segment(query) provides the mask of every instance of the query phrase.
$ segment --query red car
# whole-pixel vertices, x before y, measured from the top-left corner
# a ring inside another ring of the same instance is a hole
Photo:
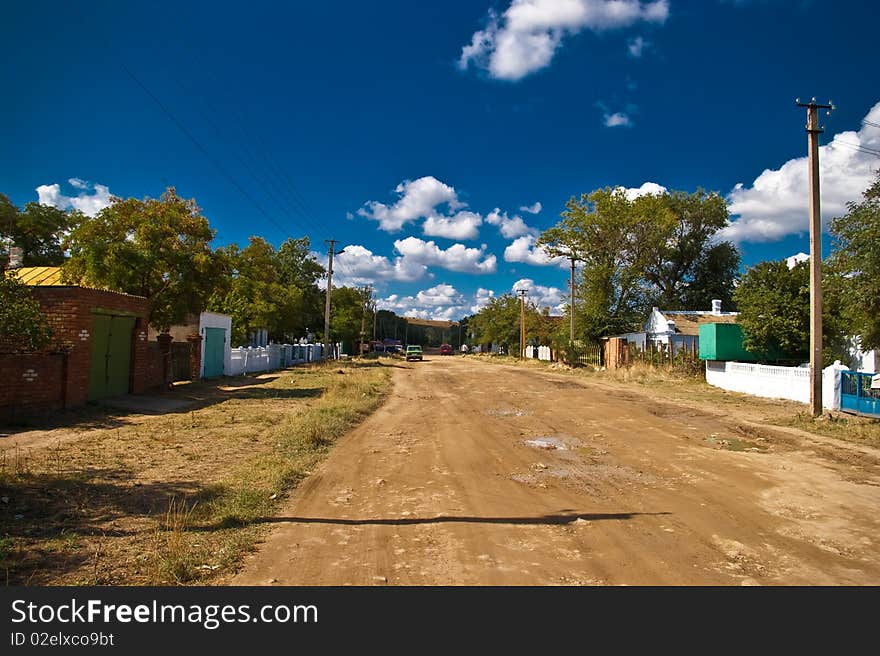
[[[452,355],[453,353],[453,349],[451,345],[449,344],[441,344],[440,347],[440,355]]]

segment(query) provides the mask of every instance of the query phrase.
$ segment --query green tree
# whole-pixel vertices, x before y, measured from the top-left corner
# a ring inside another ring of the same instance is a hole
[[[63,264],[66,258],[63,243],[66,235],[83,221],[84,215],[77,211],[66,211],[47,205],[31,202],[26,205],[22,211],[18,213],[12,237],[15,244],[23,249],[23,266],[58,266]]]
[[[490,298],[488,303],[476,314],[469,317],[465,325],[469,334],[474,334],[473,344],[494,344],[505,348],[509,354],[514,355],[518,353],[521,335],[520,330],[522,309],[520,298],[510,293]],[[525,307],[525,323],[526,341],[533,340],[543,344],[552,331],[551,325],[545,316],[541,314],[532,302],[527,301]]]
[[[302,297],[301,291],[295,286],[282,284],[279,272],[277,253],[271,244],[261,237],[251,237],[248,246],[243,249],[234,244],[218,249],[217,254],[226,266],[226,278],[217,287],[208,302],[208,309],[231,315],[233,319],[232,343],[237,344],[246,344],[250,334],[259,329],[268,329],[270,339],[277,341],[291,341],[295,332],[295,317],[299,316]]]
[[[17,208],[6,195],[0,193],[0,270],[6,267],[8,256],[8,250],[10,246],[14,245],[13,232],[16,222],[18,212]]]
[[[68,282],[89,284],[98,287],[146,297],[150,301],[149,322],[160,331],[183,321],[187,314],[204,310],[210,295],[221,279],[222,263],[210,247],[214,232],[194,201],[180,198],[171,186],[159,199],[115,199],[94,218],[86,218],[72,233],[66,243],[70,251],[70,258],[64,266],[63,275]]]
[[[761,262],[748,270],[733,295],[741,311],[738,319],[745,336],[744,347],[768,360],[779,360],[802,362],[809,359],[810,325],[810,275],[809,262],[801,262],[791,268],[783,261]],[[842,318],[834,295],[828,295],[823,314],[824,363],[829,364],[843,348]],[[822,285],[832,290],[840,285],[837,277],[828,271]]]
[[[734,299],[734,290],[739,278],[741,259],[738,249],[730,242],[725,241],[707,247],[695,264],[691,282],[683,289],[681,297],[681,307],[690,310],[702,310],[710,308],[713,300],[722,300],[722,309],[733,311],[737,309]]]
[[[360,332],[362,323],[372,302],[371,293],[367,288],[337,287],[332,290],[331,303],[330,335],[333,342],[342,342],[347,353],[356,353],[360,337]]]
[[[49,345],[52,336],[52,332],[38,301],[34,298],[29,288],[14,276],[0,274],[0,352],[17,352],[39,350]]]
[[[850,331],[859,337],[863,348],[868,349],[880,348],[880,170],[875,180],[864,193],[862,201],[849,203],[847,215],[832,220],[831,230],[834,240],[834,251],[830,259],[830,266],[842,279],[840,295],[842,306]]]
[[[66,258],[63,246],[64,237],[82,221],[83,215],[77,211],[65,211],[55,207],[32,202],[20,210],[4,195],[0,193],[0,257],[5,265],[9,246],[17,246],[23,250],[23,266],[57,266],[62,264]]]
[[[695,193],[673,191],[663,196],[668,207],[672,219],[663,222],[661,232],[650,249],[645,271],[645,279],[657,288],[654,303],[665,309],[685,309],[700,310],[710,307],[712,299],[721,299],[724,305],[730,305],[734,284],[739,267],[739,253],[731,242],[711,243],[717,233],[729,223],[729,216],[726,202],[719,194],[698,189]]]
[[[282,243],[277,253],[277,261],[280,284],[290,287],[294,287],[299,290],[299,305],[296,314],[290,317],[289,329],[296,334],[305,334],[308,329],[323,325],[324,295],[316,283],[326,276],[326,271],[311,252],[309,237],[303,237],[298,239],[290,238]]]
[[[630,200],[622,189],[605,188],[569,200],[561,222],[543,233],[536,242],[552,255],[568,256],[573,252],[583,264],[576,293],[578,300],[576,315],[579,337],[591,340],[629,330],[638,323],[649,303],[650,289],[645,277],[648,265],[655,260],[658,246],[670,231],[674,218],[664,197],[657,195],[648,195]]]

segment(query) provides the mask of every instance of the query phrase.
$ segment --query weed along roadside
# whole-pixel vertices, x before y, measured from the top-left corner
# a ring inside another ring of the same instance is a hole
[[[390,386],[391,369],[378,361],[364,363],[326,364],[194,385],[185,392],[194,403],[184,410],[159,415],[98,413],[77,414],[63,424],[43,430],[22,430],[3,437],[0,459],[0,573],[7,584],[103,584],[134,585],[204,583],[235,568],[245,554],[261,539],[279,502],[325,458],[336,440],[380,406]]]

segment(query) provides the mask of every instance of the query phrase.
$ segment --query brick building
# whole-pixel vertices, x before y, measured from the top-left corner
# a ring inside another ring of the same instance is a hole
[[[0,353],[0,419],[10,419],[84,404],[89,401],[129,393],[138,394],[164,385],[168,375],[167,357],[163,355],[161,343],[147,341],[148,300],[138,296],[62,284],[58,267],[20,268],[9,272],[32,287],[33,296],[38,300],[53,331],[52,345],[43,352]]]

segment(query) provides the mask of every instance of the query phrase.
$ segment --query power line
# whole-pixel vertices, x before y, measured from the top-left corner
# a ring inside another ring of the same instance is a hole
[[[150,97],[181,131],[214,165],[232,185],[236,187],[247,200],[284,235],[289,234],[238,181],[230,174],[217,158],[213,156],[167,107],[146,86],[125,64],[121,64],[122,68],[143,91]]]
[[[863,153],[868,154],[875,156],[880,157],[880,150],[877,150],[866,147],[859,144],[854,144],[846,141],[842,141],[838,139],[832,142],[832,144],[837,144],[846,146],[852,149]]]
[[[283,202],[280,202],[273,190],[266,186],[262,176],[258,175],[248,163],[232,148],[228,149],[243,168],[244,167],[257,184],[261,187],[266,194],[297,227],[307,232],[312,228],[308,228],[291,215],[290,211],[285,206]],[[217,134],[223,140],[222,130],[206,111],[200,109],[199,112],[204,120]],[[244,151],[251,159],[255,160],[252,154],[248,151],[246,146],[244,146]],[[180,88],[185,91],[184,87],[176,77],[174,79]],[[226,142],[231,144],[230,140],[224,139]]]
[[[236,152],[236,157],[270,198],[293,223],[309,232],[317,233],[318,238],[329,237],[321,221],[316,220],[316,213],[286,174],[279,174],[280,168],[262,139],[256,139],[246,128],[247,121],[240,108],[234,102],[229,105],[230,113],[244,139],[242,149],[253,165],[253,169]],[[178,31],[179,39],[167,40],[168,46],[181,45],[188,51],[188,58],[193,60],[198,66],[201,76],[210,78],[221,87],[227,86],[226,82],[219,79],[196,49],[187,47],[189,40],[180,23],[172,21],[171,26]],[[209,121],[219,137],[230,144],[234,143],[225,137],[217,122]],[[253,170],[263,168],[247,144],[260,154],[267,167],[262,171],[265,175],[260,175],[261,171]],[[189,90],[202,98],[204,104],[207,108],[211,104],[204,101],[204,94],[200,93],[190,80]],[[300,217],[307,226],[295,218],[294,214]],[[178,85],[182,88],[180,81],[174,78]],[[207,118],[206,111],[200,112]]]

